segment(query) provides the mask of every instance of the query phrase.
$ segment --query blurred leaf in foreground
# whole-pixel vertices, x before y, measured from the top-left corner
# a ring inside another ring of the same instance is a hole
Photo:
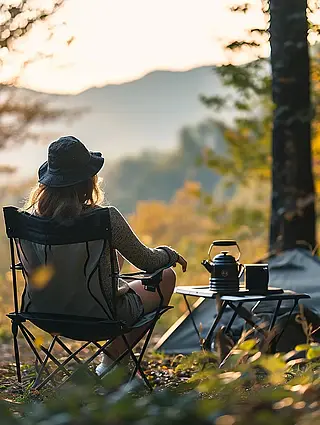
[[[32,284],[38,289],[42,289],[47,286],[47,285],[52,278],[54,274],[54,270],[52,266],[50,265],[41,265],[32,273],[31,278]]]

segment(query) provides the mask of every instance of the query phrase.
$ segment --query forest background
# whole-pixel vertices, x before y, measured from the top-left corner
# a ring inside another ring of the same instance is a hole
[[[137,93],[150,93],[150,86],[155,88],[154,105],[170,106],[172,112],[180,115],[175,124],[180,123],[180,129],[176,133],[175,145],[161,147],[161,140],[136,154],[124,154],[116,161],[107,161],[102,173],[106,195],[106,201],[113,204],[126,214],[135,231],[144,243],[150,246],[171,245],[188,259],[189,266],[187,274],[183,275],[178,272],[178,282],[185,285],[206,284],[209,276],[200,263],[207,255],[208,247],[214,239],[228,238],[237,240],[241,248],[243,262],[251,263],[268,253],[270,205],[270,176],[272,115],[273,107],[270,94],[270,69],[268,59],[258,59],[245,66],[237,68],[238,81],[226,78],[225,69],[204,67],[183,73],[152,73],[128,85],[124,84],[113,88],[108,93],[113,104],[127,97],[133,102],[142,102]],[[53,96],[15,88],[10,84],[2,86],[0,131],[4,142],[9,135],[3,130],[16,125],[14,134],[21,129],[20,118],[29,119],[22,111],[27,110],[30,116],[26,133],[20,133],[19,144],[23,138],[47,145],[52,136],[64,128],[65,114],[73,125],[67,129],[74,130],[77,124],[91,116],[91,125],[97,125],[91,110],[96,108],[93,99],[99,104],[108,87],[85,92],[92,109],[87,109],[87,104],[62,97]],[[320,190],[320,114],[319,110],[320,86],[320,49],[315,43],[310,51],[312,70],[312,92],[314,103],[313,137],[312,141],[313,163],[317,194]],[[2,206],[12,204],[21,206],[31,186],[36,183],[36,176],[26,178],[22,181],[15,179],[16,168],[3,163],[0,196]],[[0,324],[6,334],[8,324],[4,317],[11,305],[11,296],[8,246],[2,220],[0,224]],[[156,97],[167,83],[168,90],[180,90],[188,94],[182,101],[189,101],[192,95],[201,113],[192,116],[193,122],[188,122],[188,113],[181,114],[181,104],[171,101],[170,96]],[[244,73],[249,69],[253,73],[258,70],[255,82],[263,85],[262,90],[252,90],[246,103],[241,100],[241,90],[249,87],[241,87],[241,69]],[[209,91],[195,93],[188,89],[190,82],[205,76],[212,86],[211,92],[207,85],[204,89]],[[174,298],[177,307],[167,321],[171,322],[184,311],[184,305]],[[108,150],[115,142],[105,141],[100,147],[106,157]],[[144,127],[152,132],[152,125],[145,116]],[[8,127],[5,119],[8,113],[15,117]],[[17,144],[17,140],[9,140],[0,147]],[[220,110],[205,109],[204,103],[210,107],[219,105]],[[236,99],[226,110],[226,99]],[[193,118],[202,114],[204,118],[195,123]],[[114,124],[120,131],[125,122]],[[231,50],[244,46],[228,45]],[[82,140],[91,147],[91,140]],[[50,106],[39,111],[45,104]],[[160,107],[157,116],[162,116]],[[187,121],[181,126],[182,118]]]

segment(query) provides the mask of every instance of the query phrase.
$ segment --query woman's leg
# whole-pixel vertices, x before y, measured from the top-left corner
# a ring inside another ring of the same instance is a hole
[[[157,292],[146,291],[140,280],[129,282],[129,286],[140,296],[144,309],[144,313],[148,313],[154,310],[159,306],[160,298]],[[160,284],[160,289],[164,298],[164,306],[168,305],[174,289],[176,281],[176,275],[173,269],[164,270]],[[122,338],[123,337],[118,337],[108,348],[111,357],[116,358],[122,354],[127,348]],[[143,327],[135,329],[126,335],[127,340],[130,345],[137,339],[139,338],[146,328],[144,325]],[[106,365],[112,364],[112,360],[108,356],[104,356],[103,362]],[[122,365],[128,362],[129,357],[122,361]]]
[[[159,306],[160,298],[158,292],[153,292],[145,290],[143,285],[141,281],[134,281],[128,284],[140,297],[142,301],[144,308],[145,314],[154,310]],[[176,279],[176,275],[173,269],[170,268],[163,271],[162,280],[160,283],[160,289],[163,295],[164,299],[164,306],[168,305],[175,287]]]

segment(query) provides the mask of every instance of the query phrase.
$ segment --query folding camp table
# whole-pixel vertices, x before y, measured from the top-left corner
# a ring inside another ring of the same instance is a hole
[[[282,302],[290,300],[294,303],[288,314],[286,324],[277,337],[276,344],[281,337],[287,325],[294,310],[301,299],[307,299],[311,297],[303,293],[296,293],[292,291],[269,287],[268,291],[264,294],[253,294],[241,287],[238,293],[230,294],[219,294],[209,289],[209,286],[179,286],[175,288],[175,293],[183,295],[185,301],[195,330],[199,337],[200,342],[201,336],[193,317],[192,310],[187,298],[189,296],[193,297],[208,298],[213,300],[220,301],[220,305],[217,311],[216,317],[213,313],[213,321],[203,343],[203,348],[210,351],[214,337],[214,333],[227,307],[230,307],[234,312],[225,329],[226,334],[230,330],[237,316],[241,318],[252,328],[264,334],[266,330],[257,323],[257,317],[254,312],[261,302],[276,302],[268,329],[269,331],[275,326]],[[254,307],[251,307],[254,302]]]

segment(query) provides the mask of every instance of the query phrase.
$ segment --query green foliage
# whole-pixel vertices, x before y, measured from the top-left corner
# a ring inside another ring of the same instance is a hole
[[[320,372],[320,348],[319,344],[314,343],[297,346],[295,350],[286,354],[266,355],[257,350],[258,342],[254,339],[248,339],[239,343],[231,351],[223,363],[217,368],[217,358],[214,354],[196,353],[183,359],[176,370],[188,369],[192,375],[191,381],[202,394],[218,397],[222,401],[232,395],[232,404],[236,404],[240,401],[245,399],[247,404],[252,402],[251,397],[257,401],[267,396],[271,401],[273,397],[277,398],[281,394],[286,397],[295,397],[299,392],[303,393],[308,386],[315,385],[315,393],[319,395]],[[303,348],[306,353],[304,358],[295,359],[295,355]],[[264,392],[262,397],[254,395],[257,389]]]
[[[248,38],[244,40],[235,40],[226,46],[226,50],[233,52],[249,49],[251,53],[257,51],[257,60],[241,65],[228,64],[217,68],[216,70],[224,85],[233,89],[233,95],[222,96],[201,96],[202,101],[207,107],[216,111],[231,110],[236,116],[232,123],[219,123],[225,137],[226,151],[223,155],[218,155],[214,149],[208,150],[203,162],[211,169],[221,175],[228,177],[227,182],[231,181],[240,184],[245,184],[253,178],[260,180],[270,179],[271,152],[271,135],[273,112],[274,108],[271,99],[271,76],[269,58],[260,58],[257,49],[262,43],[267,41],[268,35],[267,27],[263,28],[253,28],[248,31]],[[317,2],[309,1],[308,9],[309,23],[309,32],[315,38],[319,33],[319,27],[313,20],[313,12],[317,10]],[[231,11],[238,13],[246,13],[250,8],[250,4],[245,2],[231,7]],[[262,1],[262,9],[269,20],[269,1]],[[312,57],[313,62],[317,64],[317,48],[315,48]],[[313,83],[314,89],[318,88],[316,79]],[[318,96],[314,92],[316,104]]]
[[[39,395],[35,393],[21,404],[6,402],[0,403],[1,425],[58,425],[146,424],[150,425],[171,424],[235,424],[244,425],[248,420],[257,425],[270,423],[283,424],[297,424],[306,425],[318,423],[320,394],[319,355],[311,360],[303,359],[303,367],[299,361],[288,361],[287,356],[276,355],[272,356],[261,355],[256,349],[256,341],[251,339],[242,342],[233,352],[232,356],[237,358],[230,369],[217,367],[215,354],[200,352],[187,357],[179,356],[173,360],[177,364],[176,373],[186,369],[192,372],[188,385],[181,385],[177,390],[157,389],[151,394],[139,391],[135,384],[121,384],[122,378],[120,371],[105,380],[102,388],[97,392],[92,383],[80,375],[74,383],[62,388],[42,401],[39,401]],[[320,346],[309,344],[308,350],[318,350]]]
[[[220,128],[224,135],[226,146],[226,152],[222,155],[217,154],[214,149],[207,149],[204,162],[208,167],[238,184],[245,184],[254,177],[264,180],[269,178],[269,169],[271,161],[270,153],[271,145],[270,141],[273,109],[270,98],[271,88],[271,80],[266,61],[262,59],[242,66],[228,65],[218,68],[218,72],[225,86],[232,87],[235,94],[226,98],[212,97],[202,97],[203,102],[209,107],[218,110],[227,108],[237,112],[232,124],[220,123]]]
[[[265,28],[259,28],[253,27],[242,40],[234,40],[225,47],[228,51],[235,54],[249,51],[251,56],[256,53],[256,60],[241,65],[227,64],[218,68],[217,71],[225,87],[229,89],[227,96],[201,96],[202,103],[216,112],[230,111],[231,122],[227,121],[220,123],[220,127],[225,139],[225,150],[222,154],[214,149],[206,149],[202,159],[209,168],[220,175],[226,187],[235,189],[248,186],[253,182],[263,185],[271,183],[271,138],[275,105],[272,102],[272,84],[270,58],[260,58],[259,46],[268,41],[269,32],[268,25],[270,14],[269,6],[271,1],[263,0],[262,9],[265,14]],[[314,104],[313,135],[312,147],[313,153],[313,167],[316,180],[316,187],[319,191],[319,119],[319,46],[310,46],[310,53],[312,69],[312,76],[311,81]],[[299,200],[294,201],[289,197],[287,201],[283,195],[279,194],[279,202],[283,204],[284,208],[276,207],[275,194],[280,193],[282,188],[276,187],[273,194],[272,224],[271,235],[272,242],[269,249],[289,244],[290,237],[280,237],[278,227],[275,223],[282,220],[276,211],[286,210],[296,202],[297,207],[292,207],[293,211],[289,216],[294,215],[301,224],[307,207],[298,208]],[[319,28],[313,14],[317,9],[318,2],[309,1],[307,12],[309,23],[308,35],[313,42],[319,38]],[[276,156],[280,162],[278,167],[276,157],[274,170],[283,170],[283,176],[295,175],[293,171],[298,165],[290,169],[290,161],[282,159],[287,156],[287,152],[283,158],[278,152]],[[310,120],[310,112],[298,107],[291,111],[288,123],[296,119],[300,122]],[[298,236],[298,224],[293,225],[288,219],[290,230],[286,234],[291,235],[296,234],[296,240],[304,240],[308,232],[308,226],[304,223],[300,225],[301,230]],[[250,8],[250,3],[242,3],[230,8],[234,13],[246,13]],[[287,82],[284,77],[274,88],[274,93],[280,93]],[[301,188],[298,182],[308,181],[307,176],[303,179],[300,175],[295,184],[295,193],[300,193]],[[292,11],[289,6],[283,3],[284,10],[288,9],[283,16],[288,16]],[[292,193],[293,184],[291,180],[290,189],[283,189],[285,194]],[[310,174],[308,166],[299,167],[304,170],[306,176]],[[278,66],[281,70],[283,56],[280,55]],[[299,147],[307,146],[300,143],[301,136],[296,142]],[[278,109],[275,116],[279,117],[284,112]],[[313,219],[309,218],[305,221],[312,226]],[[243,225],[252,225],[248,220],[241,223]],[[287,44],[288,50],[293,42],[289,40]],[[212,195],[212,205],[217,202]],[[206,198],[206,205],[210,205],[210,200]],[[303,155],[300,155],[298,162],[303,160]],[[278,184],[280,180],[274,179],[274,184]],[[290,37],[294,37],[294,28]],[[313,238],[309,242],[314,246]],[[214,210],[211,217],[215,219]],[[300,16],[303,15],[303,4]],[[257,196],[261,193],[258,187]],[[304,191],[309,194],[309,188]],[[307,82],[304,89],[308,89]],[[264,219],[261,223],[267,224]],[[288,169],[282,169],[282,165]],[[309,137],[306,132],[305,138]]]

